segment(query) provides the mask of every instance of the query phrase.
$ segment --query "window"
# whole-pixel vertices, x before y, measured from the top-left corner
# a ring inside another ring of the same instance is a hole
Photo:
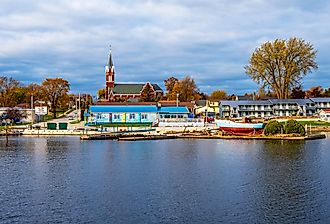
[[[120,115],[119,114],[115,114],[113,115],[114,119],[118,120],[119,118],[120,120]]]
[[[97,114],[96,118],[99,119],[101,119],[101,114]]]
[[[135,119],[135,114],[131,114],[133,113],[129,114],[129,119]]]
[[[146,114],[141,114],[141,119],[148,119],[148,115]]]

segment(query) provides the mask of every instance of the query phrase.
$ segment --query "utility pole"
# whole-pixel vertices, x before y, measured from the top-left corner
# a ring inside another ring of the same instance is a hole
[[[78,112],[78,116],[80,122],[81,120],[81,96],[79,92],[79,99]]]
[[[32,93],[31,95],[31,111],[32,125],[33,125],[35,117],[35,110],[33,113],[34,105],[34,98]]]

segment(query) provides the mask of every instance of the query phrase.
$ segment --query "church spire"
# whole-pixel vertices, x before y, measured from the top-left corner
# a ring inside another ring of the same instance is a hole
[[[110,46],[109,58],[108,63],[107,65],[110,71],[111,70],[115,67],[114,66],[112,56],[112,52],[111,45]]]
[[[115,85],[115,75],[114,66],[112,58],[111,46],[110,44],[110,49],[108,62],[106,66],[105,67],[105,75],[106,93],[106,99],[109,100],[109,94],[111,93],[111,89],[113,89]]]

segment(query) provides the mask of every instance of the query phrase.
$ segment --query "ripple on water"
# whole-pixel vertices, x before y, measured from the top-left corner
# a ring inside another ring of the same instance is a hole
[[[94,141],[81,141],[77,138],[67,137],[51,138],[10,138],[9,147],[5,146],[3,139],[0,139],[0,222],[7,223],[19,222],[46,223],[184,223],[328,223],[330,215],[329,207],[330,179],[329,168],[330,164],[329,139],[306,142],[266,141],[185,140],[144,141],[138,142]]]

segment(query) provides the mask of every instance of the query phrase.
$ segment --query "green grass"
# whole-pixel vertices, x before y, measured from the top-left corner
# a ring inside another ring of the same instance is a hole
[[[299,123],[305,126],[307,123],[308,127],[309,125],[314,126],[330,126],[330,123],[329,122],[319,121],[298,121]]]

